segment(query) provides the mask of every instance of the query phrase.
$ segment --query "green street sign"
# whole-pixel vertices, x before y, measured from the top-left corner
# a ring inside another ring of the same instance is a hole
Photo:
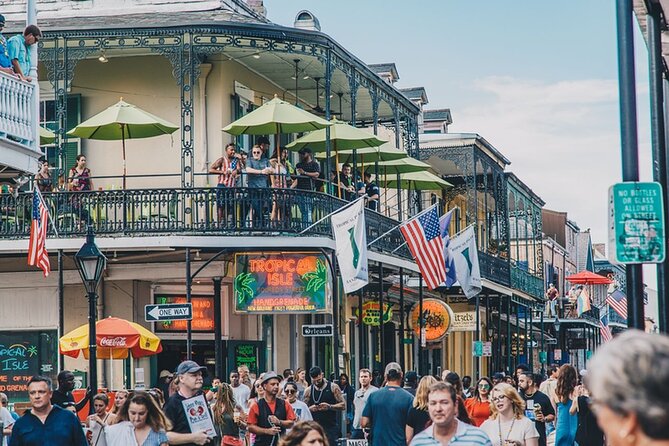
[[[623,182],[611,186],[609,190],[609,260],[613,263],[630,264],[653,263],[662,263],[665,258],[665,238],[664,215],[661,184],[654,182]]]
[[[539,359],[541,364],[546,364],[547,362],[547,352],[541,351],[543,352],[539,352]]]
[[[483,355],[483,342],[481,341],[475,341],[473,342],[473,346],[474,356],[477,357],[482,357]]]

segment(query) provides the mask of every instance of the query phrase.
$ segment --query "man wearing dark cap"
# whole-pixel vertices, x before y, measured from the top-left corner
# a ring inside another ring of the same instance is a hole
[[[166,416],[170,421],[172,425],[171,430],[167,433],[170,444],[178,444],[190,446],[199,445],[214,445],[214,439],[204,431],[192,432],[184,410],[183,401],[202,394],[203,379],[203,375],[207,373],[206,367],[200,366],[194,361],[188,360],[179,364],[175,374],[178,381],[178,391],[171,396],[167,401],[163,409]]]
[[[286,433],[286,428],[292,428],[296,417],[291,405],[284,400],[277,398],[280,380],[279,376],[275,372],[271,371],[263,375],[261,383],[265,392],[264,397],[259,399],[250,407],[247,421],[249,433],[250,432],[256,435],[254,446],[276,446],[279,442],[279,438]]]
[[[313,383],[306,389],[304,395],[304,401],[308,406],[313,418],[325,431],[330,445],[337,445],[336,441],[338,437],[337,422],[338,415],[337,412],[346,410],[346,402],[338,385],[324,379],[322,370],[318,367],[313,367],[308,371]]]
[[[318,184],[318,179],[320,175],[320,166],[318,162],[313,159],[312,150],[306,147],[299,151],[300,161],[296,166],[296,172],[298,175],[296,188],[302,190],[313,191],[317,189]],[[302,217],[302,222],[307,225],[312,224],[312,212],[313,208],[312,201],[312,197],[302,195],[298,195],[298,203]]]
[[[7,47],[7,41],[5,37],[1,33],[5,25],[5,19],[3,15],[0,15],[0,71],[10,74],[14,74],[13,70],[11,67],[11,61],[9,58]]]
[[[390,362],[385,369],[386,386],[370,395],[364,410],[361,424],[363,428],[371,428],[371,446],[405,445],[406,441],[405,427],[407,420],[407,414],[413,403],[413,396],[401,388],[403,377],[401,366],[395,362]]]
[[[418,374],[414,371],[408,371],[405,376],[404,381],[404,389],[412,395],[415,396],[418,382]]]

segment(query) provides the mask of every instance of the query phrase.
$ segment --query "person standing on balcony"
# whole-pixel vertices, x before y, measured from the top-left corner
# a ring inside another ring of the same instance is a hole
[[[1,33],[4,27],[5,23],[5,19],[3,15],[0,15],[0,71],[5,73],[15,75],[14,71],[12,68],[12,64],[8,54],[7,40]]]
[[[33,78],[29,77],[31,64],[29,47],[37,43],[42,36],[40,29],[35,25],[28,25],[25,29],[22,35],[17,35],[10,38],[7,42],[7,52],[15,73],[24,81],[31,82]]]
[[[79,154],[75,160],[75,165],[70,169],[68,183],[69,190],[73,192],[81,192],[93,190],[93,181],[90,179],[91,173],[90,169],[86,167],[86,158],[83,154]],[[91,221],[89,211],[84,207],[82,199],[82,194],[74,194],[71,199],[72,212],[78,216],[80,222],[85,222],[89,225]]]
[[[313,159],[313,154],[310,148],[306,147],[299,150],[300,161],[296,166],[296,172],[298,175],[296,182],[296,188],[300,190],[315,191],[320,173],[320,166],[318,162]],[[298,204],[302,219],[302,223],[307,226],[312,224],[313,204],[313,197],[301,194],[298,197]]]
[[[353,179],[351,173],[351,166],[348,162],[342,165],[342,169],[339,175],[339,186],[342,190],[341,193],[341,198],[347,201],[352,201],[355,197],[355,189],[353,183]]]
[[[276,190],[273,193],[273,201],[271,214],[270,218],[272,222],[280,222],[285,220],[287,215],[286,210],[290,209],[288,197],[288,194],[280,190],[288,188],[288,173],[287,166],[283,162],[283,158],[281,155],[281,150],[286,150],[281,147],[277,153],[276,151],[270,160],[270,164],[273,170],[273,173],[270,178],[272,188]],[[285,224],[289,224],[287,221]]]
[[[234,188],[236,179],[240,172],[239,160],[235,155],[236,148],[234,143],[229,143],[225,148],[225,155],[216,160],[210,167],[209,173],[218,175],[218,180],[216,197],[218,222],[221,223],[224,217],[231,220],[230,225],[234,221],[235,207],[233,191],[228,189]]]
[[[557,315],[556,310],[556,305],[559,294],[558,290],[555,287],[553,283],[550,283],[548,289],[545,294],[546,302],[545,310],[546,310],[544,317],[547,318],[553,317]]]
[[[260,189],[267,189],[268,183],[268,175],[272,173],[272,169],[267,158],[262,157],[263,153],[260,145],[254,145],[251,151],[251,157],[247,162],[246,170],[248,177],[248,181],[251,217],[249,219],[252,223],[252,227],[262,227],[264,200],[267,194]]]
[[[52,183],[52,179],[49,170],[49,165],[46,160],[42,160],[39,166],[39,170],[35,176],[35,181],[39,191],[42,192],[51,192],[53,184]]]
[[[377,184],[371,180],[371,174],[368,170],[364,174],[364,192],[367,196],[366,200],[367,206],[370,210],[377,211],[380,209],[378,207],[380,195],[380,190]]]
[[[262,154],[261,158],[268,159],[269,159],[270,142],[268,138],[266,136],[262,136],[260,137],[259,137],[256,143],[262,150]]]

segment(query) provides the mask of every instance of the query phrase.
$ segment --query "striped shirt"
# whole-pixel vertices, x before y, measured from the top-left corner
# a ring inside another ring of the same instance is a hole
[[[493,446],[487,435],[480,429],[457,420],[458,425],[456,432],[447,445],[464,446]],[[415,436],[411,441],[410,446],[441,446],[441,443],[434,436],[434,425],[432,425]]]
[[[227,187],[235,187],[235,172],[239,161],[236,157],[231,160],[225,156],[220,159],[220,165],[219,169],[225,173],[219,175],[218,180],[218,184]],[[233,172],[228,172],[229,170],[233,170]]]

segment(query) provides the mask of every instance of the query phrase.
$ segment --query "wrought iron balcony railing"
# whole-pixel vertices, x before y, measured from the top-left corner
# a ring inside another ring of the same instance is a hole
[[[542,279],[521,268],[516,265],[510,265],[511,279],[511,286],[516,289],[524,292],[538,299],[543,299],[544,290],[544,285]]]
[[[510,279],[509,264],[508,260],[479,251],[478,255],[482,277],[496,282],[506,286],[511,286]]]
[[[42,193],[52,216],[48,229],[50,237],[81,237],[85,235],[87,223],[93,225],[96,236],[147,236],[159,234],[202,235],[238,235],[243,234],[298,235],[313,223],[346,204],[344,200],[319,192],[291,189],[253,188],[236,187],[231,188],[149,189]],[[9,194],[0,194],[0,239],[28,238],[32,215],[32,193],[21,193],[16,196]],[[398,222],[368,209],[366,215],[368,241],[372,241],[397,226]],[[411,258],[400,232],[396,229],[372,245],[371,249]],[[326,219],[308,230],[305,235],[332,236],[330,220]]]

